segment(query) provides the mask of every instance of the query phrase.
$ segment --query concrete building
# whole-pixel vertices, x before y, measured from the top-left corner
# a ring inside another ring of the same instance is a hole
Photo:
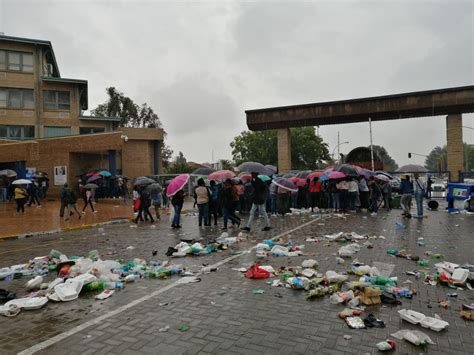
[[[55,167],[65,167],[67,181],[72,182],[73,178],[89,169],[109,169],[112,174],[120,173],[132,178],[137,176],[158,174],[162,172],[161,149],[164,133],[162,129],[134,128],[118,128],[119,119],[111,117],[93,117],[82,114],[88,109],[88,80],[61,78],[53,47],[49,41],[12,37],[1,35],[0,40],[0,169],[12,169],[17,171],[18,177],[24,176],[27,168],[46,172],[51,177],[55,176]],[[57,192],[60,185],[51,182],[51,191]]]

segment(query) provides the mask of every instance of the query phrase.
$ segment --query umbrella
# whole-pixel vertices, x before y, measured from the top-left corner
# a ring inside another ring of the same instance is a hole
[[[249,173],[255,172],[261,175],[266,175],[270,176],[274,174],[273,173],[272,171],[261,164],[256,162],[245,162],[238,166],[239,171],[246,171],[251,172]]]
[[[334,168],[333,167],[329,167],[327,168],[322,172],[326,175],[328,175],[334,171]]]
[[[374,174],[381,175],[379,174],[387,176],[390,180],[393,180],[394,178],[395,177],[390,174],[386,172],[379,170],[378,170],[374,172],[376,173]]]
[[[320,181],[325,181],[329,180],[329,179],[328,175],[323,175],[318,178]]]
[[[246,172],[241,172],[238,176],[241,180],[245,181],[246,179],[247,181],[251,180],[252,177],[250,173]]]
[[[97,173],[100,175],[106,177],[110,177],[112,175],[109,171],[105,170],[102,170]]]
[[[102,176],[97,174],[98,175],[94,175],[90,176],[87,180],[87,184],[88,183],[98,180],[102,178]]]
[[[146,177],[142,176],[135,179],[134,186],[144,186],[149,185],[155,183],[156,183],[156,181],[148,177]]]
[[[343,164],[337,167],[336,167],[335,171],[338,171],[343,173],[347,176],[357,177],[359,175],[357,171],[356,167],[353,166],[348,164]]]
[[[264,182],[268,182],[266,181],[272,180],[270,179],[272,178],[267,175],[258,175],[258,178],[262,180]]]
[[[272,181],[272,183],[279,187],[292,192],[298,192],[298,188],[297,187],[293,182],[288,179],[281,177],[278,178]]]
[[[317,172],[313,172],[308,175],[307,178],[311,179],[316,178],[318,178],[324,175],[324,173],[320,171],[315,171]]]
[[[306,179],[309,174],[311,174],[312,171],[310,170],[304,170],[306,171],[301,171],[297,173],[296,177],[300,178],[304,178]]]
[[[40,171],[38,171],[34,173],[33,176],[33,177],[40,178],[44,178],[48,177],[48,174],[46,172]]]
[[[215,169],[204,167],[200,167],[202,168],[198,168],[191,173],[195,175],[200,175],[207,176],[216,171],[215,170]]]
[[[0,176],[12,177],[16,177],[17,175],[17,174],[14,170],[8,169],[3,169],[5,170],[0,170]]]
[[[367,180],[371,178],[369,177],[376,175],[374,174],[377,174],[372,171],[364,168],[356,167],[357,172],[359,176],[363,177]]]
[[[172,179],[167,188],[166,194],[169,197],[174,195],[179,191],[188,183],[190,176],[189,174],[181,174]]]
[[[272,174],[276,174],[278,170],[276,166],[272,165],[265,165],[265,169],[266,168],[272,172]]]
[[[381,174],[377,174],[379,175],[375,175],[375,178],[382,181],[386,182],[390,181],[389,177],[386,177],[388,176]]]
[[[296,177],[297,173],[289,172],[285,174],[281,177],[287,178],[290,179],[288,178]]]
[[[396,172],[411,173],[423,173],[428,171],[426,168],[420,165],[412,164],[407,164],[409,165],[405,165],[397,169]]]
[[[231,178],[235,177],[235,173],[229,170],[220,170],[209,174],[208,179],[211,180],[218,180],[223,181],[229,179],[233,179]]]
[[[86,174],[86,177],[90,177],[98,174],[96,173],[98,172],[92,171],[94,172],[90,172]]]
[[[19,179],[14,181],[13,180],[12,184],[17,185],[22,185],[31,184],[32,182],[30,180],[26,179]]]
[[[162,189],[161,185],[155,182],[145,187],[145,191],[150,192],[161,192],[162,190]]]
[[[89,183],[83,186],[85,190],[86,189],[93,189],[98,188],[98,185],[91,183]]]
[[[328,175],[329,180],[330,179],[339,179],[344,178],[347,176],[342,172],[338,171],[334,171],[332,172]]]
[[[298,187],[304,187],[306,185],[306,181],[307,180],[296,177],[291,177],[287,179],[292,182]]]

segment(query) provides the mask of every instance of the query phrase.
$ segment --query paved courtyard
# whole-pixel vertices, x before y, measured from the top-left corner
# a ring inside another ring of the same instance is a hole
[[[0,317],[0,353],[83,354],[139,354],[143,353],[164,354],[305,353],[339,354],[348,353],[376,353],[375,344],[388,338],[398,329],[416,329],[424,331],[436,344],[421,349],[401,340],[397,342],[397,353],[471,354],[474,347],[474,325],[458,316],[461,303],[474,303],[474,291],[427,285],[404,272],[420,269],[415,262],[387,255],[386,250],[392,248],[405,249],[410,253],[421,256],[427,251],[444,254],[444,260],[460,264],[473,263],[474,237],[474,216],[448,215],[442,210],[428,211],[426,219],[402,221],[399,210],[372,216],[363,213],[341,216],[306,214],[272,218],[274,228],[269,232],[260,232],[260,224],[247,238],[231,249],[204,256],[169,259],[172,264],[182,264],[187,270],[199,272],[203,265],[216,266],[218,271],[200,275],[201,283],[179,284],[180,276],[174,276],[167,280],[141,279],[104,301],[97,301],[90,295],[69,303],[50,303],[42,310],[21,312],[16,318]],[[372,240],[373,249],[362,247],[356,258],[370,265],[375,261],[394,264],[393,276],[397,276],[400,284],[409,279],[418,294],[411,299],[402,299],[403,306],[368,306],[365,314],[372,313],[385,322],[386,328],[351,330],[337,315],[345,306],[331,304],[328,297],[307,301],[304,292],[269,285],[269,280],[250,280],[234,269],[249,266],[256,260],[254,247],[260,240],[283,236],[305,246],[303,257],[269,257],[258,262],[275,267],[300,265],[304,259],[313,258],[319,261],[319,271],[346,271],[349,263],[337,264],[335,254],[341,244],[325,242],[305,242],[306,237],[318,237],[340,231],[382,236],[386,238]],[[222,232],[216,227],[198,230],[196,216],[184,216],[182,231],[173,231],[165,220],[156,225],[142,224],[137,227],[127,224],[0,242],[0,267],[22,263],[33,257],[48,254],[53,247],[68,255],[84,255],[96,248],[104,258],[130,260],[137,258],[152,259],[152,250],[158,250],[154,260],[166,260],[165,251],[183,239],[201,239],[216,238]],[[402,308],[412,309],[434,317],[436,313],[451,324],[448,329],[439,333],[400,321],[397,311]],[[25,295],[24,279],[8,282],[0,281],[0,287],[16,291],[19,296]],[[449,298],[450,306],[446,309],[439,307],[438,302],[453,292],[459,293],[457,298]],[[396,229],[396,222],[406,223],[406,229]],[[416,242],[422,236],[426,245],[418,246]],[[264,289],[264,294],[252,293],[255,288]],[[229,234],[236,236],[240,231],[229,230]],[[178,330],[184,325],[190,328],[185,331]],[[429,258],[431,271],[435,261]],[[159,330],[168,326],[167,332]]]

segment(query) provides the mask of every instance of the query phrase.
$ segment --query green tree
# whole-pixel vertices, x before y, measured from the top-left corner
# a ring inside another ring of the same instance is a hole
[[[397,163],[395,161],[388,153],[384,147],[376,145],[373,145],[373,149],[375,154],[379,157],[383,164],[385,172],[386,171],[395,171],[399,167]]]
[[[430,171],[447,171],[447,146],[445,145],[441,147],[439,145],[432,149],[428,156],[425,160],[425,167]],[[474,170],[474,145],[464,143],[464,171],[470,171]]]
[[[169,167],[170,162],[172,158],[173,152],[172,148],[168,145],[164,143],[163,142],[162,151],[162,158],[163,168],[166,169]]]
[[[278,158],[277,145],[277,132],[273,130],[266,131],[256,131],[258,132],[244,131],[230,143],[233,159],[236,165],[249,161],[259,162],[263,164],[277,165]],[[322,160],[330,159],[327,144],[323,142],[322,138],[316,135],[314,127],[304,127],[302,128],[295,128],[291,129],[291,139],[292,165],[294,169],[315,169],[319,167]]]
[[[173,174],[190,173],[192,172],[193,168],[188,165],[185,157],[183,153],[179,152],[177,156],[175,158],[172,164],[170,164],[167,170],[168,175],[169,174]]]
[[[221,159],[220,162],[221,165],[223,170],[231,170],[232,172],[234,165],[234,163],[230,160],[225,159]]]

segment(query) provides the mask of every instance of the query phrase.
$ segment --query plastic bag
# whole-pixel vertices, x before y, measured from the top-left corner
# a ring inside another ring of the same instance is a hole
[[[271,250],[271,254],[275,256],[287,256],[289,252],[288,248],[279,245],[275,245]]]
[[[338,283],[345,282],[348,278],[348,276],[346,275],[338,274],[337,272],[330,270],[326,272],[326,277],[329,283]]]
[[[399,330],[398,332],[391,334],[391,336],[401,340],[405,339],[413,344],[418,346],[420,345],[424,345],[428,344],[435,345],[435,344],[431,339],[429,336],[422,332],[417,330],[413,330],[403,329],[404,330]]]
[[[287,284],[290,285],[291,288],[296,289],[307,289],[309,286],[309,279],[305,277],[291,277],[287,279]]]
[[[353,256],[356,252],[360,251],[360,247],[358,244],[354,243],[351,244],[343,246],[338,250],[338,254],[342,257],[349,257]]]
[[[258,263],[254,263],[254,265],[250,267],[247,271],[245,275],[246,278],[259,279],[263,279],[268,278],[270,277],[270,273],[267,271],[261,268]]]
[[[305,268],[317,268],[318,266],[318,262],[316,260],[312,259],[307,259],[309,260],[304,260],[302,263],[302,267]]]

